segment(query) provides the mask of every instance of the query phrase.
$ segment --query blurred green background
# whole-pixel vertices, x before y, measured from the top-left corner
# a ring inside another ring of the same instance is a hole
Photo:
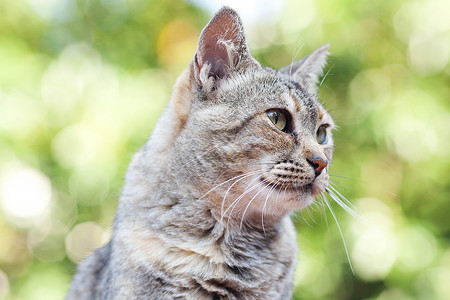
[[[331,203],[342,229],[355,274],[351,271],[339,230],[328,209],[312,208],[296,214],[300,252],[295,281],[295,299],[450,299],[450,66],[450,3],[446,0],[413,1],[351,0],[222,1],[140,0],[0,0],[0,299],[63,299],[77,262],[108,239],[126,167],[132,155],[146,140],[169,97],[176,78],[193,57],[199,32],[220,4],[229,4],[241,13],[253,54],[262,64],[277,68],[289,64],[293,57],[300,58],[326,42],[331,43],[328,74],[321,88],[321,97],[341,128],[335,132],[336,148],[332,169],[334,186],[357,207],[365,222],[356,220],[336,204]]]

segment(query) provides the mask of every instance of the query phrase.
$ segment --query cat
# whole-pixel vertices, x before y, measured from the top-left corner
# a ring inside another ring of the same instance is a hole
[[[189,66],[176,81],[171,99],[148,142],[133,158],[126,175],[125,183],[114,222],[112,240],[80,264],[72,282],[66,299],[290,299],[292,295],[294,270],[296,264],[297,242],[290,214],[313,203],[315,197],[325,192],[329,179],[328,170],[333,150],[332,130],[335,126],[331,117],[318,101],[318,83],[327,59],[329,45],[322,46],[308,56],[279,70],[261,66],[250,54],[239,15],[229,7],[224,7],[216,13],[201,33],[196,53]]]

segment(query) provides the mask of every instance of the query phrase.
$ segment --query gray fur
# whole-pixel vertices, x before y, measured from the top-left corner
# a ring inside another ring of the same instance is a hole
[[[130,165],[115,219],[112,240],[81,263],[73,280],[67,299],[291,299],[297,248],[294,228],[288,214],[313,203],[313,197],[323,192],[328,182],[327,168],[316,178],[310,159],[317,156],[328,163],[331,159],[333,145],[330,132],[334,125],[331,118],[317,101],[317,94],[308,86],[317,84],[327,53],[322,51],[303,61],[293,77],[284,69],[277,71],[261,66],[250,56],[238,14],[229,8],[222,8],[203,30],[195,58],[176,83],[172,97],[147,144],[136,154]],[[284,132],[276,128],[265,113],[274,108],[284,109],[292,115],[292,132]],[[329,140],[323,145],[316,143],[316,132],[319,126],[326,124]]]

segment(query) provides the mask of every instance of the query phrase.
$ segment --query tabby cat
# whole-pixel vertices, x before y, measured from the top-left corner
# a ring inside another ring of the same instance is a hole
[[[234,10],[226,7],[218,11],[201,33],[194,59],[176,82],[172,96],[149,141],[134,157],[129,167],[114,223],[112,240],[81,263],[66,299],[291,299],[297,249],[296,236],[289,214],[312,204],[314,197],[323,193],[329,182],[328,165],[332,158],[333,144],[331,133],[335,123],[317,100],[317,87],[328,53],[328,45],[322,46],[310,55],[280,70],[261,66],[250,54],[239,17]]]

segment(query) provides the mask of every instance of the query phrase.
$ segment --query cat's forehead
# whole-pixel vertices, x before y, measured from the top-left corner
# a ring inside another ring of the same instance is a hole
[[[316,95],[312,95],[296,82],[281,74],[274,70],[265,67],[263,70],[238,74],[225,81],[221,89],[221,93],[217,96],[228,102],[233,98],[236,105],[251,106],[259,105],[263,108],[285,108],[295,112],[306,111],[313,114],[317,113],[320,106],[316,99]]]

